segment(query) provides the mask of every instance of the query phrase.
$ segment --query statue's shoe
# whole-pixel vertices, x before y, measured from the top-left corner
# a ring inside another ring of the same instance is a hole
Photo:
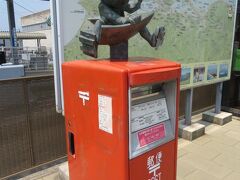
[[[154,34],[156,39],[154,40],[156,40],[155,44],[155,48],[157,49],[163,44],[165,33],[165,27],[158,27],[155,32]]]
[[[101,38],[102,28],[102,24],[101,20],[97,20],[95,23],[94,28],[95,39],[97,43],[99,42]]]
[[[81,43],[82,44],[81,49],[83,52],[85,54],[89,56],[94,57],[96,58],[98,54],[98,45],[96,41],[96,36],[94,32],[90,31],[80,31],[80,35],[79,39]]]

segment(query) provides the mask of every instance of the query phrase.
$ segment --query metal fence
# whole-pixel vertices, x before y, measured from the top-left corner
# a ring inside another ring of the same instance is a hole
[[[214,84],[206,86],[199,87],[194,89],[193,98],[192,113],[193,115],[198,114],[215,107],[216,88]],[[184,118],[186,105],[186,91],[181,91],[180,95],[179,114],[181,118]]]
[[[42,47],[36,48],[38,47],[19,47],[15,48],[7,47],[2,47],[1,46],[0,51],[5,53],[6,61],[8,63],[12,63],[23,64],[25,68],[25,71],[38,71],[49,70],[53,70],[53,62],[52,49],[50,48]]]
[[[0,178],[25,170],[62,157],[66,155],[65,130],[64,119],[61,115],[56,113],[55,106],[53,76],[47,76],[43,77],[37,77],[25,78],[17,80],[12,80],[0,81]]]

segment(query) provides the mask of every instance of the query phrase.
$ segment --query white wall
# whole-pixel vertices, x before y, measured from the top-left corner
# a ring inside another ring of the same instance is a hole
[[[46,46],[48,48],[52,48],[52,35],[51,30],[45,30],[41,31],[36,31],[33,33],[44,33],[46,35],[47,39],[42,39],[41,42],[41,46]],[[37,47],[37,40],[23,40],[23,46],[26,47]]]

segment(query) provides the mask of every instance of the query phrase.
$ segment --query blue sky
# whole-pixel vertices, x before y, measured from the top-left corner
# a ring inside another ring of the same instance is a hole
[[[34,0],[14,0],[15,16],[15,18],[17,30],[20,30],[21,26],[20,19],[20,17],[31,14],[31,12],[30,11],[37,12],[43,10],[48,9],[50,5],[48,1]],[[7,11],[6,0],[0,0],[0,31],[8,31],[8,18]],[[26,8],[27,10],[26,10],[19,6],[20,5]],[[20,4],[18,5],[16,4]]]

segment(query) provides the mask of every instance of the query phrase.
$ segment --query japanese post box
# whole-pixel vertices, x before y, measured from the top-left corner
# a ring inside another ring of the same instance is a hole
[[[107,60],[76,61],[64,63],[62,67],[63,71],[63,84],[68,153],[69,171],[71,180],[176,180],[177,144],[177,130],[179,89],[180,75],[180,65],[174,62],[161,59],[134,58],[127,61],[112,62]]]

